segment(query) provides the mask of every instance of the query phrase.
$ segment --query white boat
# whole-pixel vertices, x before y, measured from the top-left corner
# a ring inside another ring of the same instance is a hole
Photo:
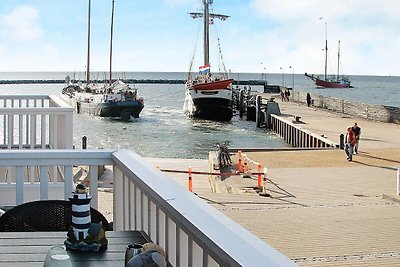
[[[190,117],[212,120],[223,121],[230,121],[233,115],[232,84],[234,80],[229,78],[224,65],[224,73],[211,74],[211,66],[209,60],[209,31],[210,21],[214,19],[226,20],[229,16],[209,13],[209,8],[213,1],[211,0],[203,0],[203,13],[189,13],[192,18],[203,18],[204,36],[204,65],[199,68],[199,74],[195,77],[192,76],[192,70],[190,69],[185,86],[185,99],[183,108],[186,115]]]
[[[137,89],[132,87],[120,80],[112,81],[112,43],[113,31],[114,9],[114,0],[112,2],[111,36],[110,41],[110,58],[109,85],[103,85],[90,83],[90,24],[91,0],[89,0],[88,15],[88,36],[87,79],[86,86],[72,83],[71,81],[66,79],[66,85],[62,92],[65,100],[76,109],[77,113],[83,112],[102,117],[112,117],[119,118],[124,121],[128,121],[131,117],[138,118],[140,113],[144,107],[144,99],[137,96]]]

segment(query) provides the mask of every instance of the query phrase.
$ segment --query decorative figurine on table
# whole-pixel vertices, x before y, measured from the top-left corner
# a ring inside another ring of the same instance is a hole
[[[90,204],[92,196],[88,194],[86,187],[82,184],[78,184],[75,191],[69,199],[72,205],[72,224],[67,234],[67,239],[63,242],[68,250],[94,251],[98,251],[107,249],[108,241],[105,236],[105,231],[101,223],[91,223]]]
[[[125,255],[125,267],[167,267],[166,255],[164,250],[158,244],[149,242],[143,245],[139,245],[135,244],[131,245],[128,245],[128,249],[132,247],[134,249],[134,253],[129,253]],[[135,247],[137,247],[139,251],[136,251]]]

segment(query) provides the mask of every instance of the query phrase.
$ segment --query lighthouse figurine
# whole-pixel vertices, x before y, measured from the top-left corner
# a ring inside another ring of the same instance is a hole
[[[74,250],[81,250],[85,251],[89,250],[93,251],[106,250],[108,242],[105,236],[105,231],[101,223],[91,223],[90,203],[92,196],[88,194],[87,188],[82,184],[78,184],[75,191],[69,198],[72,209],[72,221],[71,226],[67,234],[67,238],[64,242],[67,249]]]

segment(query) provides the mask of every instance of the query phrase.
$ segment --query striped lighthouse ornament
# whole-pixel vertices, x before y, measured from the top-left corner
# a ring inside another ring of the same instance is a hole
[[[98,223],[91,222],[91,210],[90,203],[92,196],[88,194],[86,187],[82,184],[78,184],[75,191],[69,198],[71,205],[71,225],[67,234],[67,239],[63,242],[67,250],[98,251],[106,250],[108,246],[108,241],[106,237],[105,230],[103,227],[102,222]]]
[[[69,199],[71,203],[72,207],[72,226],[75,237],[78,240],[83,240],[87,238],[90,225],[91,221],[90,208],[90,202],[92,198],[88,193],[86,188],[83,184],[79,184],[76,186],[76,190]]]

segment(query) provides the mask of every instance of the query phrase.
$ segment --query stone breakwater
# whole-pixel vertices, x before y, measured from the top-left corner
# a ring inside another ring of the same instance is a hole
[[[36,79],[38,80],[30,79],[20,79],[18,80],[0,80],[0,84],[61,84],[65,83],[65,79]],[[180,79],[121,79],[123,82],[133,84],[137,83],[140,84],[185,84],[186,80]],[[239,81],[234,81],[233,84],[236,85],[264,85],[264,81],[258,80],[241,80]],[[91,82],[100,84],[106,82],[103,80],[91,80]],[[78,80],[75,82],[85,83],[85,80]]]
[[[400,108],[390,106],[369,104],[348,100],[314,94],[310,94],[312,99],[312,106],[325,109],[342,114],[369,120],[391,123],[400,124]],[[291,101],[302,103],[306,103],[306,98],[307,92],[294,90],[291,95]]]

